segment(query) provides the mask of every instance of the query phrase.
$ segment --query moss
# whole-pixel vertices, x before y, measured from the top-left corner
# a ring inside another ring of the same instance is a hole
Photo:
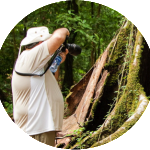
[[[130,31],[130,22],[127,27],[124,29],[122,29],[118,37],[115,47],[114,46],[115,42],[111,43],[110,48],[109,50],[111,54],[109,57],[110,57],[110,61],[105,64],[105,69],[109,71],[110,73],[106,82],[105,81],[105,86],[108,87],[114,86],[118,81],[118,77],[122,70],[118,68],[120,67],[119,66],[123,64],[124,60],[123,58],[124,58],[126,51],[126,45],[128,42],[127,36],[128,38]],[[103,137],[105,137],[114,132],[127,118],[127,116],[126,115],[123,119],[121,113],[126,114],[126,110],[124,106],[120,112],[120,109],[117,110],[118,113],[113,117],[111,121],[111,125],[104,129],[104,130],[102,129],[98,131],[97,132],[93,137],[88,139],[84,144],[87,145],[85,148],[94,143],[99,139],[99,140]],[[92,118],[94,118],[95,111],[97,107],[99,100],[95,100],[95,102],[92,108],[91,115],[92,113]],[[123,106],[127,105],[126,104],[125,101]],[[118,119],[119,117],[119,121],[118,123]],[[107,94],[108,96],[108,93]]]
[[[139,95],[143,89],[139,82],[139,75],[141,51],[141,49],[138,53],[138,55],[136,55],[136,51],[136,47],[138,44],[142,46],[142,37],[140,33],[141,32],[137,32],[134,48],[133,52],[132,59],[126,68],[127,69],[129,69],[125,72],[128,74],[127,78],[125,79],[127,83],[125,87],[121,92],[118,100],[115,105],[114,110],[115,113],[111,116],[111,120],[107,126],[108,127],[101,128],[95,132],[92,136],[92,137],[87,136],[87,137],[83,139],[81,143],[85,145],[83,148],[88,148],[92,145],[94,145],[90,148],[97,146],[107,143],[110,141],[110,139],[107,139],[108,136],[111,135],[111,140],[113,140],[119,137],[123,134],[135,124],[135,120],[130,122],[124,123],[135,111],[139,104],[138,101]],[[105,69],[109,71],[111,73],[110,74],[105,85],[106,88],[114,86],[118,81],[119,74],[121,74],[122,73],[121,66],[124,62],[124,58],[127,52],[127,48],[126,46],[128,42],[128,38],[127,38],[130,34],[130,24],[131,23],[127,24],[126,28],[122,29],[118,37],[118,38],[117,42],[113,50],[113,45],[114,44],[110,45],[110,50],[113,51],[112,53],[110,61],[105,64]],[[97,98],[93,104],[91,111],[92,115],[92,118],[94,118],[95,111],[97,107],[99,101]],[[133,66],[133,63],[135,56],[137,57],[137,64]],[[97,141],[99,141],[103,139],[104,137],[104,141],[101,143]],[[122,126],[122,124],[124,128],[118,129]],[[126,75],[125,73],[123,77],[127,76]],[[115,132],[118,130],[119,129],[119,132]],[[110,93],[106,93],[107,95]],[[137,121],[138,117],[136,117]],[[76,146],[78,145],[80,144],[76,144]]]
[[[105,69],[106,69],[110,72],[110,76],[108,78],[107,82],[104,84],[108,87],[109,85],[110,87],[115,85],[118,81],[119,73],[120,75],[122,71],[121,68],[122,63],[123,65],[125,53],[127,52],[126,47],[126,46],[128,42],[128,37],[130,33],[130,23],[127,24],[126,28],[125,28],[121,30],[119,35],[115,46],[114,49],[110,49],[113,50],[113,54],[111,56],[110,62],[109,62],[105,65]],[[118,110],[115,110],[118,112],[114,118],[112,118],[111,124],[112,124],[111,128],[106,129],[108,134],[113,132],[122,124],[127,117],[125,115],[123,120],[122,115],[122,114],[126,114],[126,110],[125,105],[126,107],[126,102],[122,102],[124,103],[120,111],[120,106]],[[94,106],[93,107],[93,111],[92,115],[94,116],[94,109],[96,109],[96,105]],[[111,44],[111,48],[113,47]],[[118,119],[119,117],[119,121],[118,123]],[[113,129],[115,130],[112,130]]]
[[[68,92],[70,93],[66,96],[65,101],[71,96],[73,92]]]
[[[92,99],[91,97],[90,103],[92,104],[94,101],[93,97]]]
[[[133,57],[130,63],[129,70],[129,74],[127,78],[127,84],[119,100],[115,106],[115,115],[111,118],[111,122],[108,127],[100,131],[99,130],[95,136],[94,134],[94,138],[88,140],[86,144],[91,143],[91,144],[98,140],[100,133],[101,137],[100,139],[101,141],[103,136],[104,138],[114,133],[117,129],[121,127],[124,122],[133,114],[138,105],[138,102],[139,94],[142,88],[140,84],[139,83],[139,78],[138,78],[140,59],[141,55],[141,51],[140,50],[137,59],[137,65],[135,66],[133,66],[133,60],[135,56],[135,49],[137,44],[142,44],[140,43],[139,43],[138,39],[140,35],[138,31],[134,51],[132,58]],[[125,52],[121,49],[127,49],[124,46],[126,45],[127,39],[125,38],[127,35],[122,39],[120,35],[120,37],[118,37],[118,41],[114,51],[110,63],[105,66],[106,67],[109,69],[110,67],[110,77],[106,85],[112,86],[118,79],[118,74],[119,74],[121,70],[117,70],[119,64],[123,64],[120,62],[123,62],[122,57],[120,52]],[[115,139],[122,135],[122,134],[126,132],[127,131],[123,131],[113,135],[112,139]],[[134,123],[129,123],[126,128],[128,129],[132,127]],[[119,40],[124,42],[119,44]],[[110,141],[106,141],[106,143],[108,142]],[[122,33],[124,32],[120,33],[121,34],[124,34]],[[128,32],[130,31],[125,31]],[[120,51],[117,50],[119,50],[120,48]]]
[[[98,100],[97,98],[92,106],[91,113],[91,117],[94,118],[95,111],[99,102],[99,98]]]
[[[128,83],[126,87],[127,87],[127,92],[129,93],[127,93],[129,97],[127,100],[129,101],[127,102],[130,102],[127,107],[128,110],[131,110],[127,112],[134,112],[134,111],[137,106],[137,104],[139,96],[140,91],[142,87],[139,83],[139,75],[140,63],[140,59],[142,51],[140,50],[138,53],[137,58],[136,56],[137,62],[137,64],[135,65],[133,65],[134,57],[132,59],[131,63],[129,67],[129,74],[127,79]],[[136,41],[135,43],[133,56],[135,56],[136,50],[137,45],[140,44],[141,46],[142,42],[140,38],[141,38],[141,35],[139,31],[137,34]]]
[[[126,28],[121,30],[117,40],[116,45],[113,50],[112,46],[113,47],[112,45],[110,50],[113,51],[113,54],[111,55],[110,62],[107,62],[105,65],[105,69],[109,71],[111,75],[108,80],[107,85],[111,86],[115,83],[117,82],[118,78],[118,76],[121,72],[121,70],[117,68],[122,65],[124,61],[123,59],[126,52],[126,46],[128,42],[127,36],[128,37],[130,33],[130,22],[129,24]]]
[[[137,106],[138,99],[139,95],[139,91],[141,87],[138,81],[139,81],[138,77],[139,67],[139,60],[141,55],[139,54],[137,58],[137,66],[133,66],[132,60],[129,69],[129,74],[127,79],[127,83],[125,91],[123,95],[116,106],[117,106],[115,111],[116,113],[114,117],[112,119],[112,128],[111,133],[112,132],[119,128],[122,124],[127,119],[130,114],[134,112]],[[135,44],[135,48],[136,48],[137,42],[139,45],[138,39],[140,35],[138,32],[137,37],[137,39]],[[134,57],[135,55],[135,50],[134,48]],[[138,52],[141,53],[141,51]]]
[[[124,123],[121,127],[122,128],[120,128],[115,132],[103,140],[99,141],[101,142],[96,141],[90,148],[91,148],[105,144],[115,139],[116,139],[121,136],[129,130],[138,120],[143,113],[144,109],[139,112],[136,112],[134,115],[134,117],[132,117]],[[145,93],[141,88],[141,93],[139,93],[145,95]],[[141,101],[139,101],[138,105],[142,104],[141,103]],[[148,104],[148,101],[146,105],[145,103],[145,108]]]

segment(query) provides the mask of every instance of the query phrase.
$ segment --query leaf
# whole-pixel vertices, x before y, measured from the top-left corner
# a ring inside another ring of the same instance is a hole
[[[86,20],[83,20],[82,22],[83,24],[86,23]]]
[[[71,10],[68,10],[68,13],[71,14]]]

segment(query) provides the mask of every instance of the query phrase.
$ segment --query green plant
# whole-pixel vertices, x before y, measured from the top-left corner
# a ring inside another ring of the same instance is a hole
[[[11,118],[13,115],[13,104],[7,103],[9,102],[4,102],[4,106],[7,113]]]

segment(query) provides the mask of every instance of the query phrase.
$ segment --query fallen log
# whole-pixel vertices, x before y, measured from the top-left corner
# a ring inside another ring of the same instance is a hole
[[[73,114],[66,119],[64,119],[63,123],[63,127],[62,132],[60,132],[56,135],[60,137],[62,137],[68,134],[74,133],[73,132],[73,131],[81,127],[79,126],[83,126],[86,116],[89,110],[90,102],[93,96],[96,84],[97,84],[99,77],[104,66],[105,65],[108,54],[108,49],[106,49],[102,56],[97,61],[95,65],[91,76],[83,96],[74,114]],[[70,142],[69,138],[64,138],[66,139],[58,140],[58,144],[63,143],[68,144]]]
[[[127,20],[122,26],[118,34],[111,42],[100,58],[96,62],[94,66],[91,74],[88,78],[89,82],[86,82],[86,86],[84,86],[85,89],[77,103],[74,103],[71,116],[64,120],[63,131],[59,133],[61,136],[65,136],[69,133],[71,137],[66,137],[63,139],[59,140],[58,144],[62,144],[61,148],[72,149],[82,148],[84,149],[102,145],[107,143],[117,138],[123,134],[133,126],[138,120],[143,113],[147,106],[149,101],[146,96],[150,94],[150,85],[145,83],[145,79],[143,80],[140,79],[143,75],[146,77],[150,76],[149,71],[145,71],[150,65],[149,60],[150,56],[142,57],[143,51],[145,51],[144,54],[149,53],[149,49],[143,37],[136,27],[129,21]],[[76,92],[76,94],[67,102],[71,103],[71,99],[74,101],[79,93],[75,90],[81,89],[81,85],[77,89],[78,85],[71,95]],[[95,130],[87,131],[90,129],[90,125],[94,125],[97,121],[99,123],[97,127],[91,128]],[[79,129],[83,129],[80,133],[75,135],[74,132]],[[103,109],[108,103],[110,106],[108,110]],[[105,110],[105,115],[98,114],[104,110]],[[92,119],[91,124],[88,122]],[[80,138],[80,141],[76,140]],[[145,72],[143,73],[143,69]],[[147,75],[143,74],[147,73]],[[77,107],[75,110],[75,106]]]

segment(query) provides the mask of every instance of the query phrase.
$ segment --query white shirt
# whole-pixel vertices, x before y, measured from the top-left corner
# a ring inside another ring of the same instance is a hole
[[[44,132],[53,131],[61,131],[62,129],[64,110],[64,106],[63,97],[61,93],[60,89],[56,80],[52,73],[48,70],[45,75],[41,76],[43,77],[37,76],[22,76],[18,75],[15,71],[13,72],[12,83],[13,102],[14,114],[14,119],[16,124],[28,134],[31,135],[39,134]],[[22,52],[22,53],[19,57],[16,63],[15,70],[22,73],[33,73],[40,74],[44,71],[44,67],[47,63],[51,57],[49,54],[48,48],[47,46],[47,42],[45,41],[31,50]]]

